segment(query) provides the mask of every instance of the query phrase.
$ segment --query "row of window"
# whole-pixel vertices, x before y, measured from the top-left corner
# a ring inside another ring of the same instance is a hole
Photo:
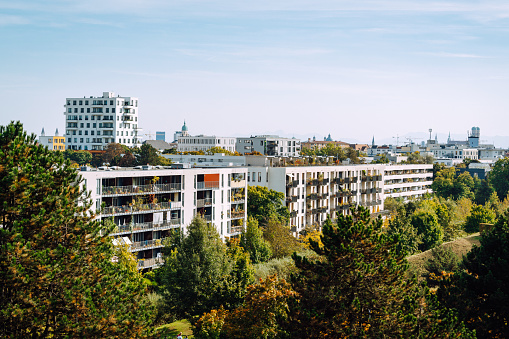
[[[90,100],[72,100],[72,105],[77,105],[77,104],[81,105],[86,104],[84,105],[89,105]],[[92,105],[108,105],[108,100],[92,100]],[[129,106],[133,106],[137,107],[138,100],[133,100],[132,102],[126,101],[122,105]],[[122,100],[109,100],[109,105],[113,106],[114,105],[120,105],[122,104]],[[71,100],[67,100],[67,105],[70,106],[71,104]]]
[[[75,121],[82,120],[89,120],[89,116],[85,115],[86,116],[78,115],[68,115],[67,118],[67,120]],[[107,120],[114,121],[114,116],[104,116],[103,115],[102,120]],[[98,116],[92,115],[90,120],[101,120],[101,116]],[[119,116],[117,116],[117,121],[119,121]]]
[[[90,140],[92,140],[92,143],[113,143],[115,142],[115,138],[91,138],[93,139],[87,138],[79,138],[79,143],[90,143]],[[133,138],[120,138],[116,140],[119,143],[129,144],[131,143],[135,144],[137,139]],[[67,140],[68,144],[74,143],[78,143],[78,138],[68,138]]]

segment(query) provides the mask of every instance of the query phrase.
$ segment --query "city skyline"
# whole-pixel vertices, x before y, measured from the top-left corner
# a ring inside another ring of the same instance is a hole
[[[417,1],[284,1],[247,4],[230,1],[130,1],[47,1],[43,4],[35,1],[0,2],[0,43],[4,48],[3,61],[0,67],[1,86],[0,97],[5,106],[0,123],[5,125],[12,120],[21,120],[27,130],[39,134],[41,129],[64,131],[64,106],[66,97],[97,96],[108,90],[118,95],[139,97],[140,102],[140,125],[145,133],[163,131],[169,136],[187,120],[191,134],[230,136],[265,134],[280,131],[283,136],[316,136],[321,138],[329,133],[337,140],[357,140],[368,144],[375,135],[375,141],[422,130],[423,136],[430,127],[439,134],[464,135],[473,125],[481,128],[481,137],[506,136],[507,106],[503,89],[509,80],[506,25],[509,15],[509,4],[488,0],[480,4],[468,4],[458,1],[424,3]],[[509,143],[499,144],[495,146],[508,147]]]

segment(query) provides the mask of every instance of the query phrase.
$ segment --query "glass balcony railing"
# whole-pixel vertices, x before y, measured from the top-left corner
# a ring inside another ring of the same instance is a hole
[[[181,183],[168,183],[166,184],[158,184],[140,185],[118,186],[102,186],[102,195],[122,195],[139,194],[156,192],[168,192],[177,191],[181,190]]]
[[[101,215],[106,216],[104,215],[127,214],[147,211],[160,210],[166,210],[180,208],[182,207],[182,202],[178,201],[176,202],[166,202],[146,204],[140,204],[116,206],[105,207],[101,212]]]

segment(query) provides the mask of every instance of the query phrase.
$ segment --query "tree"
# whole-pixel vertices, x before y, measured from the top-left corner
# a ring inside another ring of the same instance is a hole
[[[488,208],[481,205],[474,205],[469,216],[467,216],[465,223],[464,230],[469,233],[479,232],[479,227],[480,223],[490,223],[490,224],[495,222],[496,217],[495,213]]]
[[[269,219],[275,219],[280,222],[285,224],[288,223],[290,214],[287,207],[283,205],[284,198],[284,194],[267,188],[262,186],[248,186],[248,196],[249,198],[247,203],[248,215],[256,219],[260,225],[265,226]]]
[[[403,253],[398,253],[395,248],[399,240],[397,236],[390,236],[383,232],[381,219],[371,220],[367,209],[360,207],[352,211],[352,215],[339,215],[334,224],[330,219],[325,222],[322,239],[323,247],[313,244],[313,249],[321,258],[313,260],[294,254],[295,265],[300,269],[300,273],[292,278],[292,287],[299,296],[299,302],[290,304],[290,321],[286,324],[293,338],[327,337],[336,338],[352,337],[359,338],[367,338],[432,337],[449,338],[464,332],[462,325],[455,322],[453,313],[435,308],[432,297],[427,290],[421,291],[416,279],[406,277],[408,266]]]
[[[227,310],[239,305],[242,301],[246,287],[253,280],[252,269],[247,255],[242,256],[237,249],[229,250],[220,238],[215,227],[196,216],[188,227],[185,235],[176,232],[170,242],[165,249],[165,263],[157,272],[157,279],[161,288],[161,292],[169,309],[179,318],[187,318],[198,315],[223,305]]]
[[[418,230],[418,234],[422,235],[422,242],[419,246],[420,251],[425,251],[441,244],[443,239],[443,230],[438,223],[438,218],[434,212],[421,209],[416,211],[412,216],[411,220],[411,224]]]
[[[160,163],[159,155],[157,150],[152,146],[149,144],[145,143],[141,146],[137,159],[137,164],[140,165],[159,165]]]
[[[263,237],[263,231],[259,228],[257,220],[249,216],[246,228],[243,232],[241,236],[240,244],[250,256],[251,262],[255,264],[269,260],[272,254],[271,250],[270,245]]]
[[[222,153],[229,156],[237,155],[241,155],[237,152],[232,152],[220,147],[214,146],[216,147],[212,147],[206,151],[206,154],[212,155],[218,153]]]
[[[124,157],[128,154],[132,155],[131,150],[127,146],[117,143],[111,143],[106,146],[105,151],[102,155],[102,159],[103,163],[107,163],[113,166],[120,166],[121,163]]]
[[[479,338],[505,338],[509,337],[509,277],[509,261],[507,260],[509,251],[509,212],[506,212],[497,222],[492,229],[484,234],[480,239],[480,247],[474,246],[463,260],[464,269],[443,280],[438,291],[439,300],[450,307],[454,307],[459,311],[460,315],[469,328],[475,329]]]
[[[475,182],[468,172],[464,172],[456,177],[456,169],[452,167],[441,169],[438,173],[437,173],[433,182],[432,187],[433,191],[440,197],[447,198],[451,198],[456,200],[465,197],[472,199],[474,197],[473,193]]]
[[[423,235],[418,233],[416,228],[410,223],[410,219],[408,217],[400,216],[399,215],[389,221],[389,226],[387,232],[388,235],[392,237],[397,236],[399,237],[399,241],[396,246],[396,250],[400,253],[404,255],[411,255],[417,252],[422,241]]]
[[[67,149],[63,152],[64,158],[70,160],[70,161],[78,164],[79,165],[84,165],[90,163],[92,159],[92,155],[90,152],[86,151],[76,151]]]
[[[289,314],[289,300],[294,300],[297,296],[288,282],[275,276],[270,276],[256,284],[248,286],[248,288],[243,305],[235,310],[229,312],[223,309],[215,310],[205,314],[198,320],[196,328],[193,332],[196,339],[221,338],[228,338],[251,339],[268,338],[278,339],[288,337],[288,333],[284,328],[284,324],[288,318]]]
[[[264,230],[264,238],[267,240],[271,247],[272,255],[275,258],[281,258],[290,255],[301,247],[301,246],[295,237],[291,233],[290,228],[282,223],[276,219],[270,219],[267,223]]]
[[[497,160],[493,168],[490,172],[489,177],[489,181],[493,186],[500,200],[503,200],[509,193],[509,158],[503,158],[498,160]]]
[[[120,159],[118,163],[118,166],[125,167],[131,167],[135,165],[136,163],[136,159],[132,152],[131,151],[127,151]]]
[[[424,266],[427,272],[427,277],[428,285],[435,285],[435,277],[442,275],[443,272],[454,272],[458,270],[460,266],[460,260],[458,256],[448,247],[443,245],[432,249],[431,252],[431,257]]]
[[[146,285],[131,254],[115,250],[108,234],[112,227],[100,224],[89,210],[91,203],[82,185],[82,179],[59,152],[53,152],[37,144],[35,135],[27,136],[20,122],[0,127],[0,252],[0,338],[50,338],[73,337],[101,338],[108,337],[142,337],[151,325],[149,310],[143,302],[146,292]]]

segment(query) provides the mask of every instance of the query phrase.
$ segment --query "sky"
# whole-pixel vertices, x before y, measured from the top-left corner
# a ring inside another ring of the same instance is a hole
[[[244,136],[275,133],[302,139],[315,136],[319,139],[330,133],[333,139],[369,143],[372,139],[405,142],[404,136],[429,136],[429,127],[442,139],[448,134],[463,140],[471,126],[481,127],[481,140],[497,141],[497,146],[509,147],[508,115],[509,53],[509,2],[502,1],[330,0],[260,0],[256,1],[220,0],[43,0],[0,0],[0,98],[3,108],[0,114],[0,126],[19,119],[28,131],[39,134],[43,126],[49,134],[57,128],[64,133],[64,106],[66,97],[99,96],[106,91],[139,98],[139,122],[146,135],[165,130],[168,142],[185,121],[192,135]]]

